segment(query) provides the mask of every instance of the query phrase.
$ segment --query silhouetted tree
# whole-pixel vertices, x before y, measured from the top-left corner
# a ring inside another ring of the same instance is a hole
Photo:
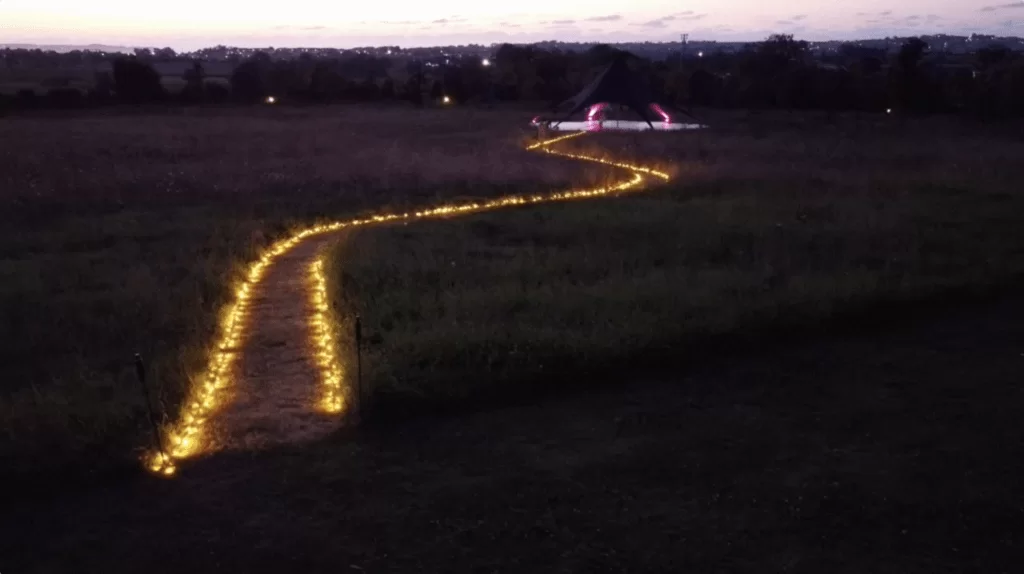
[[[121,58],[114,61],[113,68],[113,79],[117,98],[122,102],[135,104],[153,102],[163,99],[165,92],[161,84],[160,77],[153,67],[135,58]]]
[[[382,83],[379,90],[381,99],[389,100],[394,98],[396,94],[395,86],[394,81],[390,78],[386,78]]]
[[[718,81],[716,77],[708,71],[702,69],[696,71],[690,76],[689,89],[690,100],[693,105],[711,107],[717,102],[716,94],[718,85]]]
[[[62,109],[71,109],[83,107],[84,102],[84,97],[81,91],[71,88],[57,88],[49,91],[46,96],[46,107]]]
[[[227,102],[230,97],[230,91],[228,87],[220,83],[207,81],[204,87],[205,101],[218,104]]]
[[[264,100],[267,95],[267,89],[263,64],[255,58],[244,62],[235,68],[230,79],[232,95],[237,101],[245,103],[254,103]]]
[[[435,101],[442,99],[445,94],[441,82],[435,81],[432,85],[430,92],[430,98]]]
[[[912,38],[902,45],[897,57],[898,68],[895,72],[896,76],[893,83],[894,97],[899,108],[906,111],[922,111],[926,106],[925,82],[919,72],[920,64],[927,49],[927,44],[918,38]]]
[[[189,69],[184,72],[183,79],[186,81],[186,85],[181,94],[182,99],[188,102],[199,102],[204,100],[205,92],[205,72],[202,63],[196,59]]]

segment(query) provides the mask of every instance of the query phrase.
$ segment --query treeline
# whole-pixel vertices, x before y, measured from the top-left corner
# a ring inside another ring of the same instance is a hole
[[[654,94],[663,102],[683,106],[759,109],[805,109],[880,112],[887,110],[917,114],[956,113],[990,117],[1024,116],[1024,57],[998,45],[967,55],[932,53],[922,40],[909,39],[894,56],[884,50],[845,45],[825,56],[812,56],[806,43],[781,34],[736,53],[681,53],[660,62],[631,57],[631,66],[639,69]],[[362,54],[317,59],[307,53],[293,59],[276,60],[260,52],[235,66],[229,77],[208,78],[203,61],[194,61],[177,79],[184,87],[170,94],[155,62],[147,58],[121,57],[114,60],[110,74],[99,74],[88,92],[58,87],[41,96],[27,90],[0,100],[0,106],[20,108],[43,107],[75,107],[121,103],[259,103],[271,98],[281,103],[312,103],[402,100],[423,104],[447,97],[455,103],[527,101],[543,106],[557,104],[580,90],[613,58],[626,55],[609,46],[596,46],[584,52],[546,50],[535,47],[503,45],[489,62],[473,57],[404,61]]]

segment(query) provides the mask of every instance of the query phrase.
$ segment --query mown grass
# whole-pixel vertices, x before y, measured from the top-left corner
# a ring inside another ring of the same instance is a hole
[[[521,151],[519,131],[529,117],[519,113],[342,107],[311,110],[268,109],[119,114],[8,119],[0,129],[0,292],[0,465],[11,475],[35,476],[47,471],[102,472],[133,460],[136,448],[148,441],[145,408],[131,362],[136,351],[144,356],[161,414],[172,418],[192,376],[204,365],[218,312],[229,296],[226,288],[263,246],[297,226],[390,206],[428,204],[444,198],[566,186],[572,180],[605,178],[604,172],[551,162]]]
[[[768,128],[722,130],[702,135],[699,145],[692,134],[656,136],[604,135],[578,145],[598,145],[640,158],[674,159],[676,176],[669,186],[645,194],[360,231],[338,244],[333,253],[333,288],[346,334],[352,317],[361,314],[367,342],[364,359],[365,385],[372,390],[378,414],[392,408],[447,404],[458,399],[515,393],[516,384],[540,378],[545,384],[584,383],[605,373],[682,363],[691,349],[717,339],[783,332],[886,303],[892,307],[965,289],[977,291],[1017,284],[1024,275],[1024,237],[1019,232],[1024,196],[1018,184],[1024,169],[1015,158],[1024,150],[1022,142],[940,122],[903,126],[870,126],[855,133],[850,124],[812,129],[774,120]],[[352,357],[352,340],[341,341],[346,355]]]

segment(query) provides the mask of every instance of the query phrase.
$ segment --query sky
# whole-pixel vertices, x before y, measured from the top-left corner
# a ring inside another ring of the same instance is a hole
[[[855,2],[832,0],[514,0],[435,0],[431,2],[400,0],[347,1],[301,0],[182,0],[154,3],[133,0],[0,0],[0,43],[91,44],[170,47],[185,50],[220,44],[253,47],[350,47],[376,45],[418,46],[551,40],[616,42],[627,41],[674,41],[687,32],[692,40],[759,40],[772,33],[789,33],[807,40],[868,38],[943,33],[963,35],[974,33],[1024,36],[1024,0],[859,0]]]

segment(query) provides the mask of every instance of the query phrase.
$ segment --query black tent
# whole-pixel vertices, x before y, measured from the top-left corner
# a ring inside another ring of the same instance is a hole
[[[628,67],[625,56],[618,56],[591,83],[575,96],[557,106],[556,110],[567,109],[563,120],[582,110],[599,103],[628,106],[653,128],[650,119],[651,106],[657,104],[643,78]],[[679,109],[674,106],[668,106],[674,109]]]
[[[642,82],[628,67],[624,58],[618,57],[592,82],[574,97],[560,104],[558,108],[567,108],[566,118],[597,103],[605,103],[623,105],[628,107],[634,111],[650,125],[650,121],[647,114],[648,107],[652,100],[646,87]]]

